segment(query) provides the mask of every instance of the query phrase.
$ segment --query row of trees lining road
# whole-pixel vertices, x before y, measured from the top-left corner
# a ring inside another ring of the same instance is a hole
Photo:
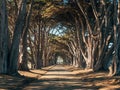
[[[119,56],[118,52],[119,44],[119,35],[118,31],[119,27],[118,28],[119,24],[117,21],[117,18],[119,21],[118,15],[118,11],[119,11],[117,6],[118,4],[116,0],[112,1],[103,1],[105,0],[96,1],[92,0],[88,1],[88,5],[84,7],[78,0],[74,0],[75,4],[77,4],[78,12],[79,12],[78,16],[76,20],[76,26],[77,24],[76,30],[80,30],[79,31],[81,35],[78,36],[79,39],[80,37],[80,48],[79,48],[84,59],[86,63],[86,68],[92,68],[94,72],[104,67],[106,67],[107,64],[108,66],[110,71],[110,75],[114,75],[119,73],[120,69],[120,61],[118,57]],[[89,11],[93,12],[91,13],[92,17],[90,16]]]
[[[1,0],[1,8],[0,6],[1,14],[1,36],[0,34],[1,40],[1,44],[0,42],[1,50],[0,48],[1,52],[0,51],[1,55],[1,64],[4,66],[1,66],[1,73],[17,74],[18,68],[18,63],[19,49],[20,41],[22,37],[23,31],[25,35],[26,31],[27,32],[29,17],[30,17],[29,13],[30,15],[29,11],[31,11],[32,7],[27,13],[26,8],[27,8],[26,4],[27,6],[27,2],[26,0],[18,1],[15,0],[14,2],[6,2],[6,0]],[[8,5],[9,11],[8,13],[7,11],[7,3],[10,5]],[[12,4],[15,3],[15,5],[13,8]],[[31,5],[32,3],[34,1],[31,1]],[[8,27],[9,29],[11,31],[8,31]],[[5,69],[5,70],[2,69],[6,68]],[[8,18],[9,15],[9,19]],[[9,20],[9,22],[7,21]],[[13,9],[14,8],[16,9]],[[13,15],[15,16],[12,16]],[[11,30],[12,29],[14,30]]]
[[[62,56],[66,63],[72,65],[76,67],[87,69],[92,69],[93,71],[97,71],[101,69],[109,69],[109,75],[111,76],[116,75],[120,73],[120,32],[119,28],[120,20],[120,13],[119,15],[120,5],[118,0],[70,0],[66,3],[64,3],[60,0],[60,1],[34,0],[6,0],[0,0],[0,64],[1,62],[0,69],[0,73],[16,75],[18,74],[18,69],[23,70],[35,69],[39,69],[44,66],[47,66],[52,64],[56,64],[56,60],[58,56]]]

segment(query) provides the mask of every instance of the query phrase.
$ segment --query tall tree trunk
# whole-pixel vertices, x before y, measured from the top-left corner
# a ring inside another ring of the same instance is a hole
[[[109,68],[110,72],[109,73],[110,76],[118,75],[116,74],[120,73],[120,68],[119,65],[120,67],[119,53],[119,49],[118,51],[119,47],[119,30],[118,32],[119,29],[117,27],[117,19],[120,19],[116,17],[118,17],[118,13],[120,12],[117,12],[119,7],[117,7],[118,3],[117,4],[117,0],[115,0],[113,1],[114,5],[114,18],[113,19],[114,23],[113,27],[114,33],[114,53],[115,51],[112,61],[113,59],[112,64]],[[118,23],[118,25],[119,25],[119,24]],[[118,29],[118,30],[117,31],[117,29]]]
[[[27,49],[27,45],[28,47],[27,42],[27,36],[29,28],[28,30],[29,26],[29,24],[32,11],[33,1],[34,0],[32,0],[30,6],[29,5],[29,9],[26,19],[26,25],[24,29],[23,38],[23,48],[22,52],[23,50],[23,55],[21,65],[21,69],[24,70],[28,71],[29,69],[28,70],[28,65],[27,52],[28,54]]]
[[[8,44],[9,39],[8,28],[8,22],[7,15],[6,4],[6,0],[0,0],[0,65],[1,63],[0,68],[0,73],[7,73],[8,69],[7,70],[8,58],[8,46],[9,42]]]
[[[37,57],[37,64],[36,62],[37,66],[37,69],[41,69],[41,63],[42,57],[41,59],[42,55],[42,54],[41,50],[42,52],[41,48],[42,50],[41,46],[42,42],[41,44],[41,21],[39,17],[38,22],[38,35],[37,39],[38,37],[37,46],[37,51],[36,49],[37,54],[36,59]],[[39,13],[38,14],[39,16]]]
[[[14,34],[11,47],[10,51],[9,66],[9,74],[15,75],[19,73],[17,72],[18,68],[18,63],[19,49],[19,45],[21,36],[24,28],[26,15],[26,0],[22,0],[22,3],[19,14],[17,18],[15,27]]]
[[[120,0],[118,2],[118,38],[117,42],[118,46],[118,53],[117,51],[118,58],[118,62],[119,60],[118,65],[118,70],[119,68],[118,72],[120,75]]]
[[[21,64],[20,62],[21,69],[19,70],[23,70],[28,71],[29,69],[28,68],[27,61],[28,63],[27,54],[27,29],[24,33],[22,43],[23,46],[22,51],[23,54]]]

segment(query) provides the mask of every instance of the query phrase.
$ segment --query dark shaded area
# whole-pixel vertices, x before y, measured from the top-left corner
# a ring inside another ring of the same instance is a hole
[[[86,72],[81,72],[83,71],[76,73],[72,73],[75,71],[79,71],[80,69],[72,67],[68,68],[67,66],[67,68],[63,65],[57,65],[53,67],[47,70],[48,69],[43,69],[47,71],[47,73],[41,77],[39,77],[40,73],[35,72],[31,72],[31,73],[36,74],[38,74],[38,79],[25,77],[24,76],[20,77],[12,77],[8,76],[0,77],[0,90],[2,89],[9,90],[96,90],[107,87],[108,86],[112,86],[119,85],[120,83],[120,76],[108,77],[105,72],[98,72],[94,73],[90,71]],[[115,88],[111,90],[119,90],[119,88],[115,87]],[[101,84],[99,85],[95,84],[97,83]],[[0,76],[2,76],[1,74]],[[105,82],[105,86],[104,84]],[[107,82],[107,86],[106,84]]]
[[[27,85],[37,79],[33,78],[31,78],[23,76],[18,76],[14,77],[16,76],[12,77],[14,76],[0,75],[0,90],[6,89],[4,90],[8,89],[6,90],[17,90],[20,88],[18,87],[23,87]]]
[[[38,80],[33,81],[33,82],[26,85],[20,86],[16,89],[14,90],[30,90],[28,89],[33,90],[97,90],[105,87],[102,83],[106,82],[107,81],[109,83],[110,81],[114,81],[115,79],[115,83],[113,84],[114,83],[107,84],[110,86],[112,85],[116,85],[120,84],[120,80],[118,76],[114,77],[108,77],[103,75],[107,74],[102,72],[97,73],[89,72],[82,72],[75,74],[73,74],[71,70],[79,70],[76,68],[62,68],[64,67],[59,65],[49,70],[47,70],[48,72],[44,75],[43,76],[43,77]],[[98,86],[97,87],[96,83],[102,84]],[[114,90],[119,90],[119,88],[114,88]],[[93,76],[94,75],[96,76]]]
[[[90,86],[87,84],[88,82],[91,83],[94,81],[98,81],[97,82],[101,81],[102,83],[102,80],[106,80],[106,78],[95,78],[81,79],[74,79],[76,80],[70,79],[60,79],[56,78],[56,79],[40,80],[38,80],[32,83],[32,86],[30,83],[30,87],[32,87],[31,90],[79,90],[77,89],[84,90],[97,90],[101,88],[103,88],[103,86],[96,86],[94,85]],[[22,87],[18,89],[14,89],[17,90],[22,90],[23,87]],[[65,84],[63,83],[67,83],[68,82],[73,84]],[[118,89],[116,88],[115,90],[119,90],[119,87]],[[26,88],[25,90],[27,90]],[[69,78],[69,75],[68,76]],[[48,84],[45,84],[46,83]]]

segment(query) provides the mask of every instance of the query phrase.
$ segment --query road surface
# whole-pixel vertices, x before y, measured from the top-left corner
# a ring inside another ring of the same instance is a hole
[[[73,72],[73,71],[69,69],[69,66],[61,65],[57,65],[48,70],[46,74],[38,78],[39,79],[31,83],[23,88],[21,89],[24,90],[97,90],[97,88],[86,82],[87,81],[81,82],[82,78],[80,76],[76,76]],[[88,82],[92,83],[91,81]]]

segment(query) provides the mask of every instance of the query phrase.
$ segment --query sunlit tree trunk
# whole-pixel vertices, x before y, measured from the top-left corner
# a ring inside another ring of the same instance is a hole
[[[28,38],[27,38],[29,27],[28,29],[29,25],[30,19],[32,11],[33,1],[34,0],[32,0],[30,5],[29,6],[28,14],[27,15],[26,22],[23,34],[22,37],[23,35],[23,40],[22,41],[23,47],[22,52],[23,50],[23,55],[21,65],[21,70],[29,70],[28,67],[28,57],[27,59],[28,55],[27,56],[28,52],[27,49],[28,45],[27,42]]]
[[[80,42],[81,44],[81,37],[80,33],[81,33],[80,23],[77,18],[77,16],[75,20],[76,24],[76,30],[75,34],[76,38],[77,47],[76,51],[77,49],[76,54],[76,55],[78,66],[79,67],[83,68],[84,67],[82,57],[81,59],[82,55],[82,54],[80,50],[81,46]]]
[[[36,58],[35,47],[32,45],[34,45],[34,41],[30,39],[32,38],[31,37],[32,35],[34,39],[35,39],[32,32],[31,33],[31,28],[28,33],[28,37],[29,35],[28,40],[29,44],[27,45],[30,47],[31,59],[32,59],[31,62],[31,69],[35,69],[36,67]],[[32,30],[33,32],[34,27]]]
[[[108,14],[112,7],[112,5],[111,3],[108,7],[106,6],[105,6],[107,2],[106,2],[103,0],[101,0],[99,4],[100,4],[99,11],[97,11],[97,8],[94,0],[90,0],[91,5],[90,6],[91,10],[92,8],[93,14],[92,13],[93,17],[92,16],[93,21],[91,23],[91,18],[87,17],[89,16],[89,12],[86,11],[82,6],[79,0],[75,0],[77,5],[78,5],[79,9],[78,17],[81,19],[77,19],[79,23],[80,21],[81,28],[79,29],[83,29],[81,31],[82,36],[81,34],[82,41],[80,47],[81,45],[80,49],[83,57],[86,63],[86,68],[90,68],[94,70],[95,71],[100,70],[98,69],[102,68],[103,61],[106,54],[106,53],[110,53],[107,51],[110,51],[113,49],[109,50],[108,50],[108,46],[112,37],[112,35],[111,31],[109,30],[111,26],[110,27],[111,19],[112,18],[110,14]],[[108,32],[111,33],[109,36]],[[86,25],[82,24],[85,23]],[[84,19],[83,17],[84,15]],[[93,23],[94,22],[96,23]]]

